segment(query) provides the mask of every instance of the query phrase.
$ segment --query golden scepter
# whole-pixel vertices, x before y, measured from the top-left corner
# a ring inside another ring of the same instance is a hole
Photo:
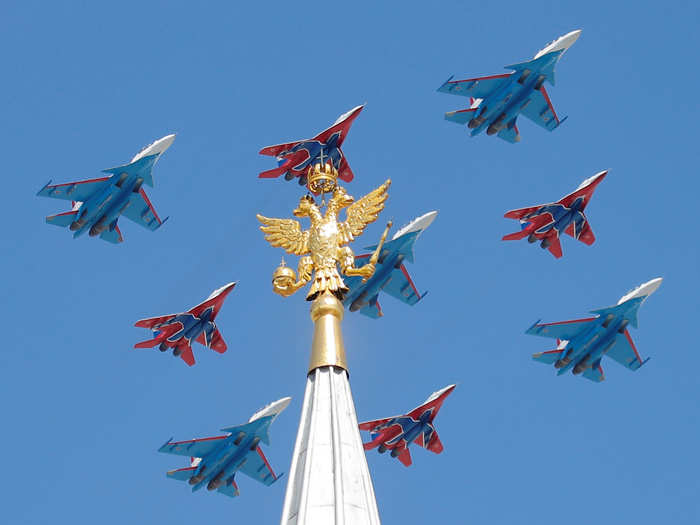
[[[369,262],[369,264],[375,265],[378,259],[389,231],[392,225],[392,221],[388,221],[387,225],[375,250],[371,256]],[[362,279],[363,283],[367,281],[371,276],[367,276]]]

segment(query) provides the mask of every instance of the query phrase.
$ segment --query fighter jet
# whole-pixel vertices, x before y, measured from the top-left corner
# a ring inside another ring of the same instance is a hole
[[[527,330],[527,334],[553,338],[557,340],[557,349],[534,354],[532,359],[547,364],[553,364],[558,371],[556,375],[561,375],[570,369],[575,376],[582,373],[585,378],[597,382],[602,382],[605,378],[601,363],[602,357],[607,355],[630,370],[635,371],[648,361],[641,358],[627,329],[628,324],[636,328],[638,324],[637,316],[639,307],[661,284],[663,278],[655,278],[639,286],[623,296],[615,306],[592,311],[596,316],[583,319],[543,324],[536,323]]]
[[[281,477],[275,474],[260,447],[259,442],[269,445],[269,426],[288,405],[291,398],[285,397],[268,405],[253,415],[247,424],[223,428],[226,435],[196,439],[186,441],[172,442],[172,438],[159,449],[160,452],[190,457],[191,462],[189,467],[168,471],[166,475],[172,479],[187,481],[192,487],[192,492],[199,490],[206,484],[207,491],[215,490],[230,497],[235,497],[240,494],[235,479],[235,474],[239,471],[267,486],[271,485]]]
[[[410,466],[412,462],[408,447],[412,442],[437,454],[442,452],[443,446],[433,425],[433,421],[447,396],[453,391],[457,385],[453,384],[431,394],[425,402],[405,415],[360,423],[358,428],[370,432],[371,441],[363,445],[366,451],[378,447],[378,452],[383,453],[390,449],[392,457],[396,457],[406,466]]]
[[[362,277],[349,277],[344,280],[349,289],[342,302],[352,311],[357,311],[371,318],[378,318],[383,315],[378,300],[379,291],[383,291],[409,305],[414,305],[426,295],[419,293],[405,267],[404,260],[414,262],[414,256],[413,247],[416,240],[433,221],[437,215],[437,211],[432,211],[421,216],[396,232],[391,241],[384,244],[377,260],[375,272],[371,278],[362,283]],[[356,256],[356,259],[370,258],[370,254]],[[377,246],[370,246],[367,250],[374,250]]]
[[[124,240],[117,223],[118,219],[121,215],[152,231],[158,229],[167,219],[161,221],[142,187],[144,183],[153,187],[152,168],[162,153],[173,143],[175,135],[171,134],[156,141],[139,152],[128,164],[104,170],[110,176],[50,186],[51,180],[36,195],[72,201],[72,207],[70,211],[47,217],[45,222],[62,227],[69,227],[75,238],[88,231],[90,236],[98,236],[108,242],[117,244]]]
[[[317,163],[323,164],[330,161],[337,170],[339,178],[346,182],[351,182],[354,176],[340,147],[343,143],[354,120],[365,106],[360,105],[343,114],[335,121],[333,125],[312,138],[293,142],[265,147],[259,153],[263,155],[276,156],[279,164],[277,168],[259,173],[259,178],[274,178],[284,175],[285,180],[291,180],[298,176],[298,184],[304,186],[307,182],[307,171],[309,167]]]
[[[588,245],[593,245],[595,238],[584,211],[597,186],[607,174],[606,169],[583,181],[574,191],[556,202],[542,205],[508,211],[504,216],[508,218],[519,219],[522,227],[521,231],[504,236],[501,240],[515,240],[527,237],[529,243],[533,243],[540,239],[542,249],[548,249],[557,258],[563,256],[560,241],[560,233],[563,232]]]
[[[438,90],[440,92],[470,97],[470,108],[445,113],[445,119],[460,124],[467,124],[473,137],[485,130],[488,135],[496,134],[501,138],[511,143],[520,142],[520,135],[516,124],[517,116],[521,114],[547,130],[552,131],[566,120],[558,118],[543,83],[547,80],[551,85],[555,85],[554,68],[565,51],[580,37],[581,30],[576,30],[556,39],[541,50],[530,61],[506,66],[505,68],[515,70],[511,73],[453,81],[451,76]]]
[[[232,291],[237,283],[231,282],[212,292],[206,300],[184,313],[174,314],[158,317],[143,319],[136,322],[135,326],[151,329],[154,333],[154,338],[136,344],[134,348],[152,348],[158,345],[160,351],[164,352],[169,348],[173,348],[173,356],[179,356],[190,366],[194,365],[195,361],[191,345],[193,340],[219,353],[223,353],[227,350],[227,346],[214,321],[220,310],[227,295]]]

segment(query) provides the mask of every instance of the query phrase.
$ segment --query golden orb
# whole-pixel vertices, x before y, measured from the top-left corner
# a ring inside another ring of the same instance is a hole
[[[287,266],[283,259],[281,263],[273,272],[272,285],[274,292],[284,296],[288,292],[292,291],[297,280],[296,272],[291,268]]]

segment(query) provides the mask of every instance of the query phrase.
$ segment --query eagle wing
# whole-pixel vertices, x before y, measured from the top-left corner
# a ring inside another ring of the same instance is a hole
[[[264,225],[259,228],[265,233],[265,238],[273,247],[280,247],[286,250],[289,254],[298,255],[303,255],[309,252],[309,229],[302,232],[300,223],[293,219],[286,219],[270,218],[257,214],[258,220]]]
[[[386,182],[348,207],[346,211],[347,215],[347,220],[339,225],[339,232],[342,243],[348,243],[354,240],[355,237],[361,235],[367,225],[375,221],[380,213],[384,208],[386,199],[389,197],[387,191],[392,181],[388,179]]]

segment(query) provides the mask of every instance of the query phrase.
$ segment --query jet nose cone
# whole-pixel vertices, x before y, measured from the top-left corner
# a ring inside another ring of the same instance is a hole
[[[646,298],[657,290],[662,283],[663,279],[659,277],[651,280],[640,285],[622,297],[617,303],[620,304],[634,298]]]
[[[561,48],[566,49],[573,45],[580,36],[582,30],[578,29],[580,30],[575,30],[561,37],[560,38],[560,44]]]
[[[574,30],[556,39],[546,46],[535,55],[535,59],[552,52],[558,51],[562,51],[559,57],[578,39],[581,33],[581,30]]]
[[[401,236],[412,232],[417,232],[422,233],[435,219],[438,213],[437,211],[431,211],[415,219],[408,224],[397,231],[391,239],[396,239]]]
[[[225,296],[226,295],[234,288],[237,283],[238,282],[231,282],[215,290],[211,293],[207,299],[208,300],[221,295]]]
[[[262,418],[262,417],[273,416],[273,420],[288,406],[291,400],[291,397],[285,397],[280,399],[269,404],[262,409],[257,412],[250,418],[250,422]]]
[[[138,154],[134,156],[131,162],[134,162],[144,157],[154,155],[160,155],[171,146],[175,138],[175,134],[170,134],[155,141],[141,150]]]
[[[664,278],[659,277],[651,280],[641,285],[640,288],[640,295],[646,295],[648,296],[655,292],[660,286]]]

